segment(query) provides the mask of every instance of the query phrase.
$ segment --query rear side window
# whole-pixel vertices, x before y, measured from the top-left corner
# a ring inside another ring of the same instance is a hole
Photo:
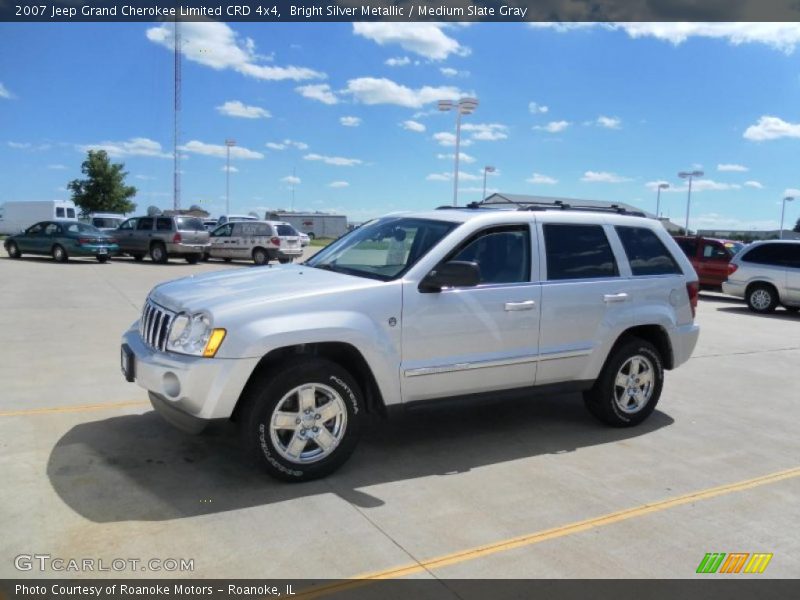
[[[556,280],[617,277],[619,273],[614,256],[603,227],[598,225],[545,224],[543,227],[547,258],[547,276],[549,280]]]
[[[688,258],[695,258],[697,253],[697,239],[675,239],[679,246]]]
[[[160,217],[156,219],[156,231],[172,231],[172,218],[167,218]]]
[[[185,231],[205,231],[205,227],[202,220],[198,218],[194,217],[178,217],[176,220],[178,230]]]
[[[779,266],[800,268],[800,245],[789,244],[772,243],[757,246],[747,251],[742,256],[741,260],[745,262],[775,266]]]
[[[297,236],[298,234],[296,230],[290,225],[283,224],[281,225],[277,225],[276,228],[279,236]]]
[[[63,207],[60,207],[56,208],[56,217],[59,218],[64,218],[65,216],[65,210]]]
[[[267,224],[261,223],[252,223],[244,222],[237,225],[239,231],[238,235],[247,236],[267,236],[271,235],[271,230]]]
[[[75,209],[71,208],[67,208],[67,217],[71,219],[74,219],[75,217]]]
[[[706,242],[703,247],[703,257],[707,259],[722,260],[730,260],[732,253],[726,250],[726,249],[722,244]]]
[[[136,226],[137,230],[152,230],[154,222],[154,218],[150,217],[139,218]]]
[[[682,274],[680,267],[666,247],[654,232],[647,228],[616,226],[616,230],[619,236],[627,256],[634,276]]]

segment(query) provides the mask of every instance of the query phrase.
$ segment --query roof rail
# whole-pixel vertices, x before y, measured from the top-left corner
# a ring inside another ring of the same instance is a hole
[[[646,216],[644,212],[636,210],[629,210],[616,204],[607,206],[587,205],[580,205],[572,204],[559,200],[552,203],[538,202],[527,202],[518,209],[524,211],[557,210],[566,210],[592,212],[612,212],[618,214],[643,217]]]
[[[473,210],[482,209],[495,209],[500,207],[492,205],[485,205],[480,202],[471,202],[463,206],[442,205],[437,207],[436,210],[458,210],[469,209]]]

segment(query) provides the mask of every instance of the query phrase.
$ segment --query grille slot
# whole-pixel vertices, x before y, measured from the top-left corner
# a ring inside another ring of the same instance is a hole
[[[169,330],[169,326],[175,315],[171,312],[156,304],[148,300],[143,310],[140,325],[140,333],[142,338],[147,345],[154,349],[162,351],[166,349],[167,338]]]

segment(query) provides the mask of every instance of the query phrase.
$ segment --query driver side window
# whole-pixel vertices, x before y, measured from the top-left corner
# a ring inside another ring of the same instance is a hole
[[[129,219],[122,223],[119,227],[120,230],[131,230],[135,229],[137,221],[137,219],[133,218]]]
[[[36,235],[41,234],[44,228],[44,224],[43,223],[39,223],[32,226],[26,231],[26,234],[31,235]]]
[[[227,237],[231,236],[233,227],[232,223],[227,225],[219,228],[212,232],[212,237]]]
[[[529,226],[524,225],[495,228],[483,231],[474,236],[448,260],[474,262],[478,264],[481,276],[480,285],[530,282],[531,266],[531,247]]]

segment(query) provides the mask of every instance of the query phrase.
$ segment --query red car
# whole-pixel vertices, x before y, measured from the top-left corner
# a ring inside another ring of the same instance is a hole
[[[723,282],[727,280],[728,274],[728,263],[745,245],[741,242],[721,239],[687,236],[674,236],[678,244],[690,260],[698,275],[700,287],[720,290]]]

